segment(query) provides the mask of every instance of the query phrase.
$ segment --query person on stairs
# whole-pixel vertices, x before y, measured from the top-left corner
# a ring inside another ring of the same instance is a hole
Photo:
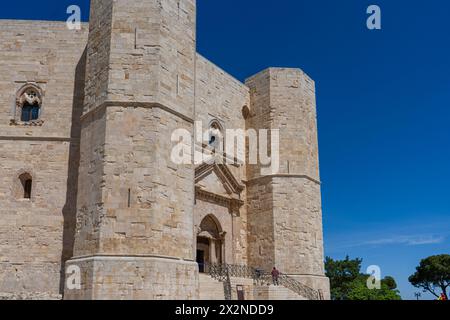
[[[280,273],[275,266],[272,271],[272,277],[274,286],[279,286],[279,277]]]

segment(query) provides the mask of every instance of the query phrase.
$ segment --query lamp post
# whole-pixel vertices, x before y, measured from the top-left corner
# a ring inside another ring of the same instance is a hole
[[[420,297],[421,297],[421,293],[420,292],[417,292],[415,293],[414,294],[416,298],[418,302]]]

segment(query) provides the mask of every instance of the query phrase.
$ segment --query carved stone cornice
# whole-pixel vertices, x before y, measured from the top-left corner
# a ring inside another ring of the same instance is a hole
[[[240,208],[244,205],[243,201],[237,198],[230,197],[213,193],[205,190],[201,187],[197,185],[195,189],[196,193],[196,197],[197,199],[216,204],[221,205],[228,208],[232,212],[238,213]]]

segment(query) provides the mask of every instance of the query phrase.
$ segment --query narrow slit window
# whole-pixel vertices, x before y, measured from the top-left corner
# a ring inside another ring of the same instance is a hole
[[[21,194],[18,196],[21,197],[24,199],[31,199],[32,194],[33,180],[30,174],[29,173],[25,173],[21,175],[20,175],[19,179],[21,187],[22,187]]]
[[[32,185],[32,181],[33,180],[29,179],[25,181],[24,186],[24,199],[31,199]]]

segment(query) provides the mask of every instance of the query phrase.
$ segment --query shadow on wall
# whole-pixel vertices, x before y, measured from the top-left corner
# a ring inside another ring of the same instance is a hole
[[[68,174],[67,187],[66,202],[63,209],[64,228],[63,233],[63,248],[61,258],[60,285],[60,294],[64,295],[65,283],[65,262],[73,257],[74,243],[76,228],[77,199],[78,187],[78,178],[80,157],[81,118],[83,110],[85,94],[86,55],[86,48],[77,65],[75,73],[74,89],[72,114],[71,139],[69,153]]]

